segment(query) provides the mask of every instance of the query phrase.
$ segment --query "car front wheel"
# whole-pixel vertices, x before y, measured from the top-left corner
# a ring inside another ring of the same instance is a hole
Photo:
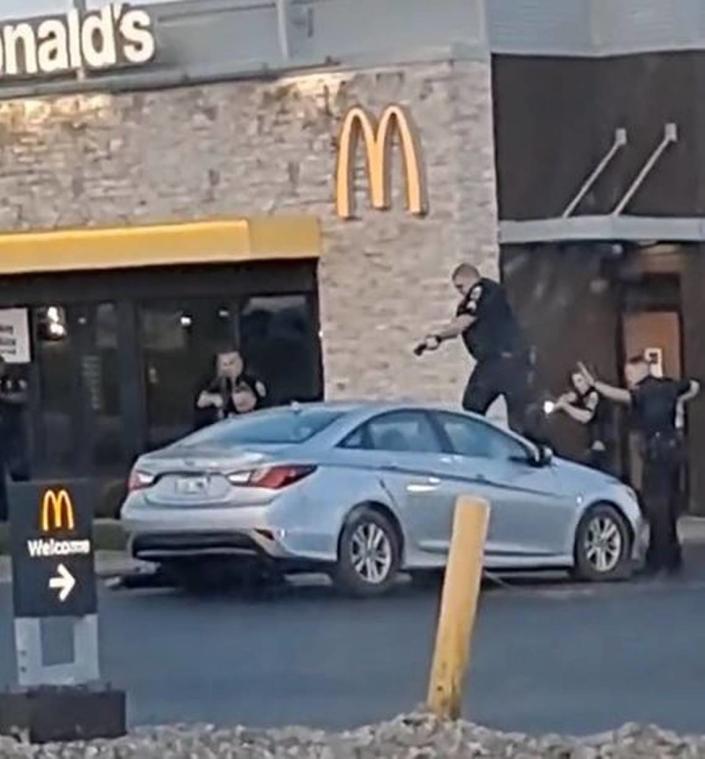
[[[574,574],[580,579],[591,581],[606,581],[628,578],[630,571],[631,537],[629,529],[624,518],[618,510],[608,504],[592,507],[582,518],[577,529],[575,543],[575,561]]]
[[[361,597],[378,595],[386,591],[393,583],[397,575],[400,563],[400,543],[396,530],[387,517],[368,507],[362,507],[352,513],[342,531],[339,543],[338,560],[334,573],[334,580],[337,586],[346,593]]]

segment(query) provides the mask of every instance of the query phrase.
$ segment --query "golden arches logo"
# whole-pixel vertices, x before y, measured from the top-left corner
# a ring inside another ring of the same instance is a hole
[[[70,495],[66,489],[61,489],[57,491],[50,489],[44,492],[42,500],[40,516],[40,525],[42,532],[58,531],[64,529],[75,530],[75,517],[73,504]]]
[[[418,131],[408,110],[399,105],[389,105],[384,110],[379,122],[368,112],[360,106],[351,107],[346,114],[340,131],[336,177],[336,211],[343,220],[355,217],[355,176],[357,148],[361,135],[365,144],[371,206],[382,211],[391,207],[391,153],[394,133],[398,135],[404,166],[406,184],[407,210],[414,215],[425,215],[428,211],[427,185]]]

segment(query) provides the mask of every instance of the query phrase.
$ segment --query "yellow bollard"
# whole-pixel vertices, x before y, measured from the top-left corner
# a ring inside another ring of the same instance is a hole
[[[485,500],[463,495],[456,503],[451,541],[443,588],[428,695],[428,707],[438,717],[444,719],[459,719],[461,710],[463,681],[469,661],[471,641],[482,575],[483,553],[489,520],[489,505]]]

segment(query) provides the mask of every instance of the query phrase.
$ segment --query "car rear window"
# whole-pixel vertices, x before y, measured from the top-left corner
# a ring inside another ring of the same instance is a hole
[[[181,441],[178,446],[191,447],[201,446],[208,447],[226,447],[244,444],[293,444],[305,442],[334,422],[341,414],[337,411],[322,409],[299,410],[287,409],[283,410],[257,412],[250,415],[221,422],[191,435]]]

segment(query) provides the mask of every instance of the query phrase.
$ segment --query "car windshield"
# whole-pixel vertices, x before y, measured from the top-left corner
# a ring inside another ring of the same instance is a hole
[[[341,415],[338,411],[322,409],[280,410],[267,411],[224,421],[202,430],[182,440],[178,445],[182,447],[227,447],[245,444],[267,444],[278,445],[303,443],[327,427]]]

